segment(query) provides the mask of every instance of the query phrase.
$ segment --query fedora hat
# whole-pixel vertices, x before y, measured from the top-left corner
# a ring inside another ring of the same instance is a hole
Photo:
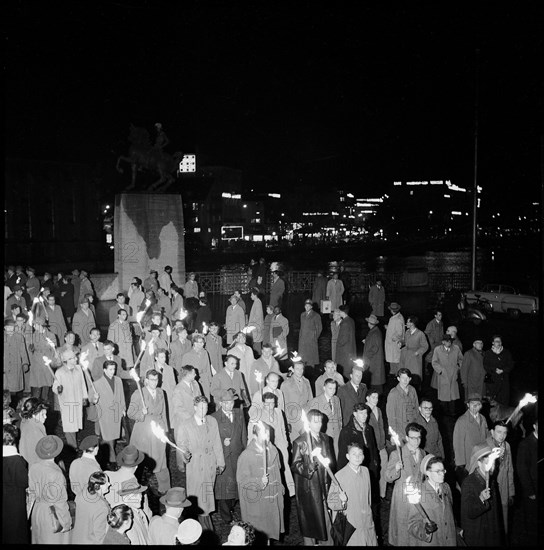
[[[304,303],[305,305],[308,304],[313,306],[313,304],[312,300],[308,298],[309,299],[306,299]]]
[[[238,396],[233,388],[230,388],[225,390],[221,393],[219,401],[221,402],[226,401],[232,401],[237,400]]]
[[[145,458],[145,454],[137,449],[134,445],[127,445],[117,456],[117,462],[119,466],[133,467],[140,464]]]
[[[470,393],[467,398],[466,397],[465,403],[469,403],[471,401],[478,401],[482,402],[482,396],[478,393]]]
[[[371,324],[375,325],[379,324],[379,321],[376,315],[372,314],[367,318],[364,320]]]
[[[474,447],[471,455],[469,468],[468,469],[469,474],[473,473],[477,466],[478,461],[482,458],[488,455],[492,452],[492,448],[486,443],[482,443],[475,446]]]
[[[117,493],[121,496],[124,496],[130,494],[138,493],[142,493],[147,490],[147,486],[143,486],[139,484],[139,482],[134,478],[121,482],[121,490]]]
[[[166,506],[177,508],[182,508],[186,507],[191,506],[192,503],[188,500],[186,496],[186,492],[185,488],[179,487],[173,487],[167,491],[167,493],[160,498],[160,502]]]
[[[397,313],[401,308],[400,304],[397,303],[397,302],[393,302],[389,305],[388,309],[395,313]]]
[[[59,455],[63,448],[64,444],[62,440],[57,436],[53,435],[49,435],[40,439],[36,445],[35,451],[39,458],[44,459],[44,460],[54,458]]]
[[[176,537],[181,544],[192,544],[197,541],[200,537],[202,533],[202,526],[197,520],[189,518],[191,519],[186,519],[179,525]]]

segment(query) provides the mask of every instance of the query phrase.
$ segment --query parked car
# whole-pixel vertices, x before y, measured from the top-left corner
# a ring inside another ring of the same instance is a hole
[[[539,301],[536,296],[521,294],[513,286],[500,284],[487,284],[480,290],[472,290],[465,293],[465,297],[467,304],[480,303],[485,303],[488,311],[507,313],[512,317],[518,317],[521,313],[536,314],[539,309]]]

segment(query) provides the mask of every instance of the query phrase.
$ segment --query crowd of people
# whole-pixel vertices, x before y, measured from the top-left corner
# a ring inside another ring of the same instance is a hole
[[[380,279],[369,289],[362,358],[358,358],[355,320],[350,316],[348,283],[339,271],[316,275],[312,293],[301,305],[300,319],[289,319],[282,311],[286,287],[279,265],[261,260],[248,266],[249,287],[233,292],[223,318],[215,317],[192,272],[182,286],[175,285],[169,265],[143,279],[134,276],[127,291],[119,292],[108,314],[109,325],[105,339],[96,321],[96,297],[87,271],[36,277],[34,269],[9,266],[4,275],[4,481],[3,542],[43,544],[197,544],[205,532],[214,532],[213,514],[233,526],[225,545],[251,545],[255,540],[280,541],[286,529],[287,499],[295,500],[299,527],[305,545],[506,545],[514,496],[520,496],[527,522],[537,518],[537,419],[514,455],[507,439],[516,422],[491,421],[480,413],[484,399],[508,405],[513,358],[496,334],[488,351],[478,338],[465,353],[455,326],[443,327],[442,312],[436,311],[423,332],[415,315],[403,316],[399,302],[388,302]],[[154,477],[163,515],[152,515],[141,473],[143,469]],[[319,340],[329,334],[331,355],[321,362]],[[46,419],[54,410],[61,416],[54,433],[47,434]],[[291,325],[299,327],[296,351],[287,343]],[[59,456],[65,449],[78,454],[67,469]],[[173,471],[181,474],[182,486],[172,486]],[[85,421],[93,426],[93,434],[82,437]],[[271,274],[270,294],[265,294],[264,281]],[[97,458],[101,446],[108,458],[100,464]],[[390,503],[389,517],[383,517],[383,501]]]

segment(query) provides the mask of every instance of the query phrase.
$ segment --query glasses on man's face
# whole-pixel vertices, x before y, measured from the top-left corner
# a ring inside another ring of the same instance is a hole
[[[445,469],[439,469],[437,470],[430,470],[431,473],[444,474],[448,471]]]

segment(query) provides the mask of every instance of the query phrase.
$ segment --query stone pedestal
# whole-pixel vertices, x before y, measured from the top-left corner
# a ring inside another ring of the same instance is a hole
[[[143,280],[149,275],[150,269],[156,269],[160,275],[167,264],[172,267],[172,280],[178,285],[185,284],[185,259],[183,214],[181,194],[122,194],[116,195],[114,221],[114,241],[115,249],[114,268],[119,277],[119,289],[127,292],[132,277],[136,276]]]

